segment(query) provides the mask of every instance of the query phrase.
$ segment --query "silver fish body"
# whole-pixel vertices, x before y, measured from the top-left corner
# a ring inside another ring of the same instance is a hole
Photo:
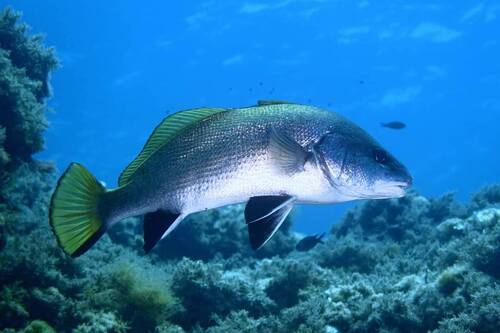
[[[117,211],[112,213],[113,220],[119,220],[126,216],[142,214],[159,209],[164,209],[179,212],[185,215],[199,211],[247,201],[251,197],[261,195],[278,195],[287,194],[293,196],[301,203],[327,203],[343,201],[332,192],[329,183],[313,159],[306,161],[303,169],[293,172],[280,168],[270,146],[272,131],[278,131],[307,149],[319,141],[324,134],[348,121],[337,114],[306,105],[277,104],[229,110],[209,117],[193,125],[173,139],[152,156],[134,178],[132,183],[116,193],[120,200],[116,207]]]
[[[158,241],[168,235],[188,214],[227,205],[246,202],[245,216],[252,248],[259,249],[275,234],[295,203],[334,203],[358,199],[377,199],[403,196],[412,179],[405,167],[384,149],[362,129],[339,115],[315,107],[274,101],[240,109],[196,109],[183,111],[167,117],[155,130],[139,155],[123,172],[119,180],[120,188],[108,191],[80,164],[72,163],[61,177],[52,197],[50,208],[50,223],[62,248],[73,257],[83,254],[94,244],[110,225],[130,216],[144,215],[144,251],[149,252]]]

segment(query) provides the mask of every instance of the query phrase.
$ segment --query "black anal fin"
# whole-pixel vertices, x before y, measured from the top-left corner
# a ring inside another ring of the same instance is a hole
[[[288,196],[268,196],[252,197],[248,202],[245,209],[245,217],[248,228],[249,236],[252,249],[256,250],[262,247],[275,233],[281,225],[291,210],[293,206],[294,197]]]
[[[156,245],[158,241],[164,237],[174,229],[181,220],[180,215],[163,210],[159,210],[157,211],[145,214],[144,219],[144,243],[143,250],[147,253]]]

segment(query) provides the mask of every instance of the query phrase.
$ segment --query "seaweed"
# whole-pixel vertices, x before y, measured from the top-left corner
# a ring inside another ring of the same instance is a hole
[[[129,332],[136,332],[153,331],[155,327],[165,323],[169,318],[173,316],[178,309],[178,301],[170,290],[170,288],[167,282],[151,276],[151,271],[147,271],[127,262],[120,262],[98,276],[97,276],[94,284],[88,286],[84,293],[87,301],[86,306],[92,309],[92,311],[115,312],[127,325]],[[161,274],[156,274],[156,276],[161,276]]]
[[[191,328],[196,325],[207,327],[214,323],[213,314],[226,315],[235,310],[245,310],[255,316],[261,316],[273,310],[276,306],[265,294],[262,289],[241,272],[224,272],[216,265],[195,261],[185,258],[176,265],[172,278],[172,289],[181,302],[183,308],[183,312],[178,319],[182,327]]]
[[[20,14],[11,9],[7,8],[0,13],[0,108],[2,112],[0,127],[3,133],[1,153],[4,166],[10,160],[15,161],[16,159],[29,160],[32,154],[43,149],[44,142],[42,133],[48,126],[44,113],[48,110],[44,100],[51,95],[49,81],[50,72],[56,68],[58,63],[53,49],[44,47],[42,35],[29,35],[29,29],[27,25],[19,22]]]

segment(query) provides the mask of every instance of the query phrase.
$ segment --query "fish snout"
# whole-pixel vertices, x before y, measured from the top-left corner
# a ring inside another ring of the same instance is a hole
[[[379,198],[393,198],[402,197],[406,195],[406,191],[411,187],[413,183],[413,179],[406,169],[402,169],[397,172],[393,173],[384,180],[376,181],[375,188]]]
[[[405,169],[405,173],[394,178],[391,183],[392,186],[398,187],[402,190],[406,190],[412,186],[413,184],[413,178]]]
[[[394,177],[391,181],[392,185],[395,186],[399,187],[403,189],[406,189],[412,186],[413,184],[413,177],[407,172],[404,173],[404,174]]]

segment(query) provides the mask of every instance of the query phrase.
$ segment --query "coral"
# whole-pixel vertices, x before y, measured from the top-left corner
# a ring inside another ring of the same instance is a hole
[[[161,325],[155,328],[155,329],[154,333],[183,333],[185,332],[180,326],[171,324],[164,324],[166,325]]]
[[[344,268],[353,271],[367,273],[371,272],[374,268],[376,264],[376,258],[374,255],[373,247],[368,244],[364,246],[357,242],[347,240],[333,247],[333,250],[330,248],[323,250],[318,259],[318,263],[324,267],[331,267]],[[330,242],[335,242],[335,240],[331,240]]]
[[[444,270],[438,278],[437,283],[439,291],[446,295],[450,295],[458,288],[463,284],[464,280],[464,274],[466,269],[463,267],[452,266]]]
[[[142,247],[144,243],[143,238],[142,231],[143,233],[142,222],[140,219],[132,217],[125,219],[114,225],[108,230],[108,234],[112,241],[118,244],[126,246],[133,249],[138,253],[143,253]]]
[[[73,332],[78,333],[123,333],[127,332],[129,328],[127,324],[116,316],[113,312],[88,312],[84,317],[84,322],[77,326]]]
[[[184,327],[191,327],[197,324],[206,327],[213,323],[212,314],[226,315],[235,310],[247,310],[251,315],[260,316],[274,309],[274,304],[265,294],[261,288],[239,272],[223,272],[214,265],[206,264],[200,261],[193,261],[186,258],[177,264],[172,277],[172,289],[180,300],[184,310],[183,314],[178,318]]]
[[[432,218],[434,222],[439,222],[451,217],[462,217],[466,215],[466,208],[461,205],[454,200],[454,193],[448,193],[438,198],[432,198],[428,201],[430,201],[429,211],[428,209],[427,215]]]
[[[49,199],[48,194],[51,190],[55,180],[54,169],[51,164],[36,162],[21,162],[15,169],[11,171],[0,188],[0,197],[4,199],[0,205],[0,213],[3,218],[6,233],[23,233],[28,234],[41,220],[45,221],[45,218],[39,218],[47,216],[47,208]]]
[[[262,321],[255,320],[249,316],[248,312],[244,310],[230,312],[232,313],[223,318],[217,315],[216,314],[215,319],[216,325],[207,329],[207,333],[218,333],[235,332],[248,333],[259,332],[263,332]]]
[[[317,266],[299,261],[289,260],[285,261],[273,261],[274,269],[273,276],[271,280],[267,285],[265,289],[266,294],[277,304],[279,308],[286,308],[291,307],[299,303],[301,292],[305,292],[306,289],[321,283],[321,273]]]
[[[500,209],[487,209],[477,213],[475,216],[475,222],[481,226],[481,232],[487,234],[482,237],[478,236],[474,245],[472,253],[475,253],[473,260],[474,265],[480,270],[500,280]]]
[[[7,327],[18,328],[24,326],[28,321],[30,316],[24,305],[22,301],[27,295],[26,290],[19,288],[17,284],[14,284],[10,286],[4,286],[0,292],[0,313],[2,313],[1,323],[1,327]]]
[[[469,211],[470,213],[486,208],[500,205],[500,184],[494,184],[492,185],[486,186],[472,196],[469,206]]]
[[[23,333],[56,333],[56,332],[50,325],[43,321],[39,320],[35,320],[31,322],[30,322],[28,326],[24,328]]]
[[[29,159],[32,154],[39,151],[43,148],[43,138],[42,133],[47,127],[47,122],[44,114],[47,109],[43,100],[50,95],[48,79],[50,72],[58,65],[53,49],[44,47],[41,35],[29,36],[27,25],[18,22],[20,15],[8,7],[0,15],[0,107],[2,114],[0,124],[3,134],[3,146],[1,150],[3,157],[3,161],[7,161],[4,155],[9,154],[13,158]]]
[[[2,251],[6,244],[6,237],[5,223],[5,219],[3,215],[0,215],[0,252]],[[0,209],[0,213],[2,211],[1,207]]]
[[[0,172],[2,171],[9,162],[10,160],[8,153],[6,152],[4,147],[6,135],[6,130],[5,128],[0,126]]]
[[[53,50],[44,46],[40,36],[30,36],[26,25],[19,22],[20,15],[8,7],[0,13],[0,175],[0,249],[4,247],[9,237],[18,227],[28,232],[33,229],[33,223],[21,223],[35,220],[45,210],[47,198],[47,189],[51,189],[54,169],[43,163],[33,161],[30,155],[43,149],[43,131],[47,128],[45,99],[50,95],[48,79],[51,71],[58,65]]]
[[[459,218],[454,218],[446,219],[437,226],[437,231],[438,229],[440,239],[447,241],[453,237],[462,236],[467,230],[470,226],[468,224],[466,220]]]
[[[158,272],[154,272],[142,270],[136,266],[125,262],[121,262],[115,265],[108,271],[104,272],[96,277],[95,284],[89,286],[85,292],[89,307],[104,311],[116,311],[119,316],[128,323],[131,332],[136,332],[153,331],[155,327],[161,325],[175,313],[177,309],[177,300],[171,292],[168,284],[160,279],[154,279],[153,276],[159,276]]]

